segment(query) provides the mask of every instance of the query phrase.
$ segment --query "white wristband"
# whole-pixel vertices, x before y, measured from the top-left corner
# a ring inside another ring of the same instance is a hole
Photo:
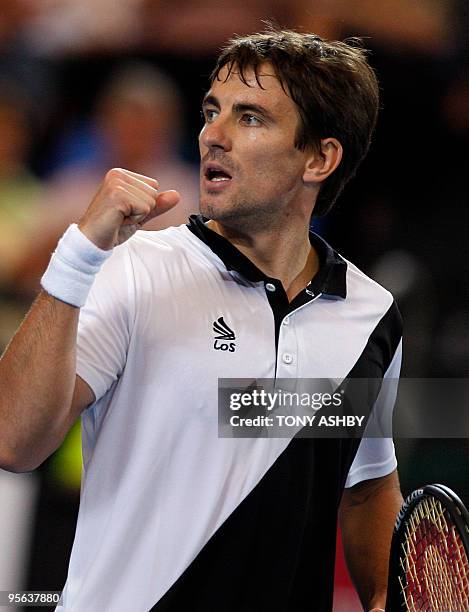
[[[52,256],[48,267],[41,280],[41,286],[46,292],[60,300],[76,307],[81,307],[85,303],[95,277],[105,260],[111,256],[112,250],[103,250],[98,247],[83,234],[76,224],[71,224],[60,240],[56,249]]]

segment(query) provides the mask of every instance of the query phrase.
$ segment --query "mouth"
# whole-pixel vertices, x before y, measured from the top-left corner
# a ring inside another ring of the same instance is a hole
[[[210,189],[220,189],[225,187],[229,185],[233,179],[232,175],[225,169],[219,164],[214,163],[208,163],[204,165],[203,172],[206,187]]]

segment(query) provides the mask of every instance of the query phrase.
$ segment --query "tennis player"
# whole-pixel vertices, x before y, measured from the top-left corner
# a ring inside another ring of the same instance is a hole
[[[178,191],[159,192],[157,180],[123,169],[110,170],[78,225],[72,225],[62,237],[42,279],[43,289],[0,361],[0,463],[6,470],[32,471],[58,447],[79,414],[82,418],[84,470],[79,516],[64,594],[64,611],[158,611],[287,612],[332,610],[336,523],[339,516],[349,567],[365,610],[385,609],[389,541],[401,500],[393,443],[389,438],[240,437],[218,437],[217,404],[219,378],[279,379],[373,377],[383,381],[399,377],[401,350],[401,320],[393,297],[309,230],[310,218],[327,212],[368,151],[378,111],[378,84],[364,52],[357,44],[325,41],[315,35],[272,30],[232,40],[219,56],[203,106],[204,125],[200,134],[200,216],[191,218],[188,224],[159,232],[138,231],[146,221],[178,204]],[[395,395],[383,383],[371,401],[378,414],[392,411]]]

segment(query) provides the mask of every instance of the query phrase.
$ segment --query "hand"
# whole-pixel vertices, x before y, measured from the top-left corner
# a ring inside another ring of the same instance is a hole
[[[173,190],[158,192],[158,181],[154,179],[124,169],[114,168],[107,173],[98,191],[78,225],[80,229],[95,245],[104,250],[108,250],[130,238],[144,223],[170,209],[177,204],[180,198],[179,193]]]

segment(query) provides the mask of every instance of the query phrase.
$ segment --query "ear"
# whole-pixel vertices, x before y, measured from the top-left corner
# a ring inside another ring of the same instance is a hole
[[[321,139],[321,151],[314,151],[308,159],[303,177],[304,182],[317,184],[323,182],[338,166],[342,158],[343,150],[342,146],[338,140],[334,138]]]

